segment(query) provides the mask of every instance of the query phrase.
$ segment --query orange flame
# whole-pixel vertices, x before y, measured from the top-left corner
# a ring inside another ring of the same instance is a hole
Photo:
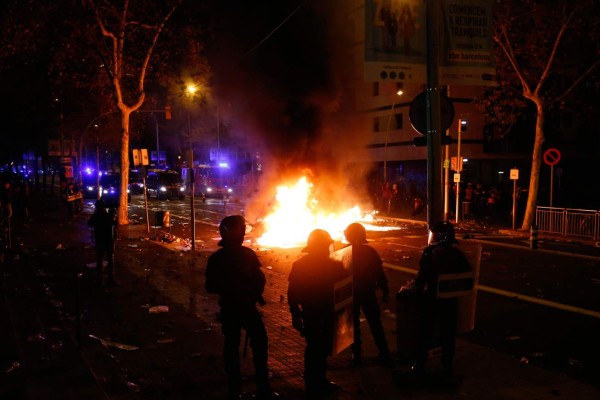
[[[276,204],[273,210],[263,221],[265,232],[261,237],[257,239],[257,243],[262,246],[285,248],[301,247],[305,245],[309,233],[314,229],[319,228],[328,231],[335,240],[343,239],[343,231],[350,223],[373,221],[373,214],[365,214],[356,206],[341,212],[329,212],[319,209],[319,203],[311,194],[313,185],[309,182],[306,177],[302,177],[295,185],[289,187],[284,185],[276,187]]]

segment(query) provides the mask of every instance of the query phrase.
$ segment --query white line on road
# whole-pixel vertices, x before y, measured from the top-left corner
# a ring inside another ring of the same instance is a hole
[[[596,318],[600,318],[600,312],[596,311],[568,305],[548,300],[538,298],[517,293],[482,285],[476,285],[477,290],[479,290],[495,294],[528,302],[566,311],[589,316]],[[415,275],[417,274],[417,270],[384,262],[383,267]]]

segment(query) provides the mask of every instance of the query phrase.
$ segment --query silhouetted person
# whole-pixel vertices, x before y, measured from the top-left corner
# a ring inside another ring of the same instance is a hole
[[[243,246],[246,227],[244,217],[237,215],[225,217],[220,224],[219,229],[222,239],[218,245],[222,247],[209,257],[207,262],[205,286],[207,293],[219,294],[220,320],[225,340],[223,354],[228,380],[228,399],[239,399],[241,392],[240,353],[241,329],[245,330],[252,348],[253,362],[256,376],[257,398],[266,399],[274,397],[268,378],[268,337],[262,318],[256,306],[257,303],[264,305],[264,301],[262,296],[266,279],[260,268],[261,264],[254,251]]]
[[[453,376],[453,363],[458,312],[457,298],[438,298],[437,291],[438,279],[440,275],[467,272],[472,271],[465,254],[454,245],[457,243],[453,226],[449,222],[441,221],[430,227],[429,244],[424,251],[420,263],[420,268],[415,282],[418,306],[418,337],[416,362],[412,369],[419,378],[423,376],[429,348],[432,344],[436,322],[439,329],[442,351],[442,365],[445,376],[449,377]]]
[[[94,240],[96,256],[96,265],[98,280],[100,284],[112,285],[116,284],[114,276],[114,250],[115,228],[116,222],[114,213],[107,211],[106,205],[103,200],[97,200],[95,204],[95,210],[88,222],[88,226],[94,229]],[[104,273],[103,262],[106,258],[106,279],[104,279]]]
[[[2,213],[2,225],[5,229],[10,227],[10,220],[13,215],[13,205],[14,197],[13,190],[9,181],[5,181],[1,192],[0,193],[0,198]]]
[[[363,225],[356,223],[351,223],[344,231],[345,238],[352,246],[352,259],[351,266],[353,278],[353,294],[354,342],[351,347],[353,363],[359,366],[362,362],[362,346],[360,326],[360,314],[362,309],[370,328],[379,354],[379,362],[387,366],[393,366],[393,360],[390,354],[380,315],[380,309],[376,293],[377,288],[382,291],[382,303],[388,303],[389,295],[388,282],[382,267],[383,262],[375,249],[367,244],[366,231]]]
[[[306,339],[306,345],[304,357],[304,377],[307,399],[317,399],[330,393],[337,389],[337,385],[326,378],[327,358],[332,352],[335,322],[334,299],[334,284],[348,275],[341,263],[330,258],[330,247],[333,241],[330,235],[324,230],[316,229],[311,232],[307,241],[307,246],[301,251],[308,253],[294,262],[289,276],[288,301],[292,318],[292,325]]]

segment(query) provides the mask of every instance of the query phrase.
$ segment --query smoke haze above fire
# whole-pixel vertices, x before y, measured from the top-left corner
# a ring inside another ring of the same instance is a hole
[[[247,210],[249,219],[259,217],[278,185],[295,181],[308,171],[319,199],[335,208],[345,202],[368,204],[364,175],[366,171],[349,166],[365,158],[364,146],[367,139],[361,131],[362,126],[350,117],[353,95],[349,88],[356,78],[350,69],[352,44],[348,37],[349,30],[347,12],[336,7],[334,1],[282,1],[272,2],[236,1],[227,3],[227,9],[220,15],[217,36],[225,38],[218,45],[213,64],[217,98],[231,105],[229,109],[232,133],[247,137],[251,147],[260,149],[263,172],[254,201],[258,207],[249,206]]]

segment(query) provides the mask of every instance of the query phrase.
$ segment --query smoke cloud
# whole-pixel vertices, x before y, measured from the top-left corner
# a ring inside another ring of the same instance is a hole
[[[351,27],[348,23],[348,12],[333,1],[296,2],[284,1],[263,3],[240,1],[234,13],[223,15],[223,24],[219,27],[225,40],[220,43],[215,61],[215,75],[219,76],[216,87],[217,96],[231,104],[232,131],[238,136],[248,138],[249,145],[260,152],[263,170],[246,210],[249,221],[260,218],[268,211],[277,185],[294,183],[303,175],[307,175],[312,183],[321,207],[334,209],[356,205],[369,206],[365,179],[368,163],[356,163],[366,160],[365,144],[368,139],[363,121],[353,115],[353,86],[356,81],[356,74],[353,70]]]

